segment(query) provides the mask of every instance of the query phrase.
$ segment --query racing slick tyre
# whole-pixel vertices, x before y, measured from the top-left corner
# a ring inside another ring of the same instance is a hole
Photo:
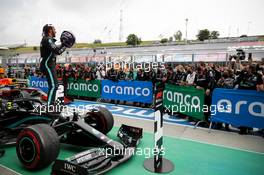
[[[85,122],[93,127],[104,134],[106,134],[111,131],[112,127],[113,129],[114,121],[113,116],[111,112],[107,109],[103,107],[99,106],[97,106],[97,107],[89,111],[86,115],[87,115],[85,118]]]
[[[48,165],[56,159],[59,153],[60,147],[60,143],[59,138],[56,132],[53,128],[46,124],[38,124],[27,127],[20,132],[17,139],[16,150],[18,158],[23,165],[28,169],[40,169]]]

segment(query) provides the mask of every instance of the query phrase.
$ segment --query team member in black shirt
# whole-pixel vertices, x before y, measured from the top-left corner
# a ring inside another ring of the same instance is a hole
[[[237,86],[238,84],[238,89],[251,90],[260,90],[263,85],[263,82],[262,75],[257,72],[256,67],[255,65],[248,65],[246,68],[241,71],[236,81]],[[238,128],[240,129],[240,132],[238,133],[243,134],[247,134],[252,128],[242,126]]]

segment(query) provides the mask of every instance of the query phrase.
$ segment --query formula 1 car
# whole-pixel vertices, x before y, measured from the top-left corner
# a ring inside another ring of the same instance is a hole
[[[16,85],[23,86],[27,86],[27,80],[22,79],[8,78],[2,78],[4,79],[0,79],[0,86]]]
[[[96,135],[91,133],[96,140],[102,142],[103,147],[98,148],[94,148],[80,153],[68,158],[65,160],[56,160],[52,167],[52,175],[90,175],[103,174],[117,166],[122,163],[128,160],[134,155],[136,148],[139,143],[142,136],[143,129],[126,125],[122,125],[119,130],[117,135],[120,139],[121,143],[112,140],[105,136],[104,134],[98,133]]]
[[[7,85],[9,86],[4,86],[0,87],[0,98],[5,99],[9,98],[13,99],[18,98],[33,98],[38,99],[44,102],[47,102],[47,94],[41,90],[37,88],[27,87],[22,87],[11,85]],[[68,97],[64,97],[64,104],[66,105],[71,103],[74,100]]]
[[[52,174],[66,175],[69,174],[74,175],[81,174],[101,174],[106,172],[129,159],[133,156],[133,151],[139,143],[142,136],[142,129],[125,125],[122,125],[118,132],[118,136],[121,140],[121,142],[114,141],[105,135],[112,129],[114,121],[111,113],[105,108],[98,106],[90,106],[89,108],[77,110],[69,110],[70,108],[63,108],[60,114],[46,112],[40,113],[41,108],[44,104],[41,100],[32,98],[24,98],[6,99],[1,99],[0,106],[0,145],[16,144],[16,150],[18,158],[25,168],[32,170],[40,169],[50,164],[55,161],[52,170]],[[60,149],[59,147],[60,143],[64,143],[85,146],[95,146],[95,148],[78,154],[65,160],[56,160]]]

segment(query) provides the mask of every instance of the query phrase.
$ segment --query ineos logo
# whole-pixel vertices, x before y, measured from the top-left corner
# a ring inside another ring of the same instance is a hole
[[[64,163],[64,169],[75,173],[76,171],[76,166],[66,163]]]

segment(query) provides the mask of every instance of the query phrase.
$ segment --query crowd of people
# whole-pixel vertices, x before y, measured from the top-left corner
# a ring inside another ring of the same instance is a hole
[[[159,67],[156,69],[148,68],[148,70],[140,69],[133,69],[132,67],[128,69],[118,68],[112,68],[106,69],[106,66],[101,66],[85,64],[57,64],[56,69],[58,78],[63,78],[67,79],[70,78],[87,80],[102,79],[108,79],[114,81],[127,80],[150,81],[154,83],[158,82],[174,84],[176,85],[193,86],[197,88],[203,88],[206,92],[206,94],[210,94],[214,88],[218,87],[222,88],[255,90],[260,91],[264,91],[263,83],[264,75],[264,63],[257,63],[236,61],[234,62],[230,61],[230,63],[224,66],[222,65],[211,63],[204,63],[202,62],[194,64],[183,64],[169,63],[165,64],[163,68]],[[35,76],[44,77],[37,66],[33,66],[25,65],[23,72],[23,76],[19,76],[11,71],[10,65],[7,69],[6,73],[7,77],[26,78],[30,76]]]
[[[187,65],[170,63],[165,65],[164,68],[160,67],[156,69],[148,69],[148,71],[141,69],[135,70],[132,68],[125,70],[121,68],[117,69],[112,68],[107,70],[103,67],[83,65],[79,64],[74,66],[70,65],[65,66],[61,65],[57,65],[57,73],[58,77],[90,80],[99,79],[108,79],[114,81],[128,80],[133,81],[133,80],[142,81],[150,81],[155,84],[159,82],[164,85],[166,83],[173,84],[177,86],[193,86],[199,89],[204,89],[205,93],[205,104],[209,106],[211,105],[212,92],[214,88],[219,88],[238,89],[264,91],[264,63],[243,62],[241,63],[238,59],[235,61],[230,61],[228,65],[222,66],[217,64],[209,63],[186,64]],[[240,127],[240,134],[247,134],[252,128]],[[144,107],[149,107],[149,104],[133,103],[133,105]],[[207,121],[210,115],[210,112],[204,114]],[[218,123],[215,127],[221,128],[224,124]],[[121,102],[112,100],[109,102],[117,104]],[[225,123],[225,129],[229,131],[229,125]],[[189,120],[193,120],[193,118],[189,118]]]
[[[264,63],[243,62],[237,61],[231,61],[226,65],[222,65],[211,63],[204,63],[202,62],[194,64],[186,64],[166,63],[163,68],[160,66],[155,69],[149,68],[148,70],[140,69],[133,69],[132,67],[128,69],[118,68],[112,68],[106,69],[106,67],[101,65],[101,66],[85,64],[57,64],[56,69],[58,78],[62,78],[66,79],[70,78],[87,80],[104,79],[108,79],[114,81],[127,80],[150,81],[154,83],[158,82],[186,86],[194,86],[199,89],[204,88],[206,95],[210,95],[213,89],[217,87],[221,88],[255,90],[260,91],[264,91],[263,78],[264,80]],[[24,68],[24,76],[20,77],[25,79],[31,76],[35,76],[44,77],[37,66],[32,66],[26,65]],[[9,78],[12,74],[8,66],[7,71],[7,75]]]
[[[180,64],[166,64],[164,69],[160,67],[156,69],[150,69],[147,71],[143,69],[134,70],[132,67],[128,70],[123,70],[122,68],[116,69],[113,68],[106,70],[105,67],[99,67],[95,65],[91,66],[82,64],[70,65],[64,65],[58,64],[56,68],[58,78],[69,78],[89,80],[100,79],[108,79],[114,81],[127,80],[150,81],[154,83],[158,82],[167,83],[178,85],[190,86],[194,86],[197,88],[202,88],[207,92],[205,93],[209,95],[215,87],[234,89],[232,88],[251,90],[264,91],[263,78],[264,80],[264,64],[258,64],[246,62],[242,64],[243,63],[231,63],[226,66],[221,66],[216,64],[210,63],[206,63],[188,64],[184,65]],[[41,76],[41,72],[35,73],[37,76]]]

